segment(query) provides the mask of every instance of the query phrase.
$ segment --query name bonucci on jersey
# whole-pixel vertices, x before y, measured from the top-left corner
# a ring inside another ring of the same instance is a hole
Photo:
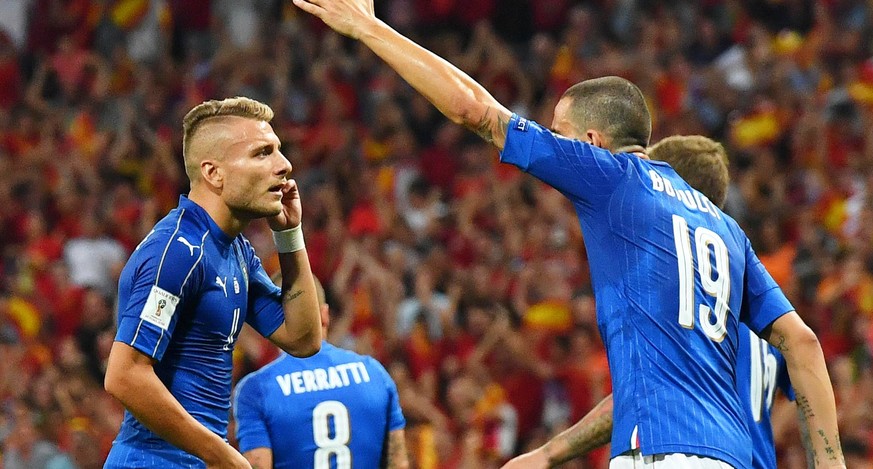
[[[667,179],[662,178],[658,173],[653,170],[649,170],[649,175],[652,182],[652,187],[655,191],[664,193],[682,202],[688,209],[710,214],[716,218],[721,219],[719,212],[708,198],[696,190],[681,190],[673,188],[672,183]]]
[[[304,370],[276,376],[276,380],[285,396],[309,392],[327,390],[358,384],[370,382],[370,377],[363,362],[353,362],[324,368],[317,368],[310,370]]]

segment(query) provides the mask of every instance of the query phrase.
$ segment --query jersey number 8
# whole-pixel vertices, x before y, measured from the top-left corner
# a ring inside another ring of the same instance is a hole
[[[705,227],[699,227],[694,230],[694,243],[696,247],[697,270],[700,274],[700,283],[706,293],[715,299],[714,311],[708,304],[699,304],[699,319],[702,330],[712,341],[721,342],[727,333],[726,325],[730,292],[729,258],[727,247],[719,235]],[[694,273],[694,253],[692,252],[690,234],[687,221],[679,215],[673,215],[673,231],[678,263],[679,285],[679,311],[678,320],[681,326],[690,329],[694,329]]]
[[[312,416],[314,441],[318,448],[314,456],[314,469],[330,469],[331,456],[335,457],[337,469],[350,469],[352,459],[350,450],[347,445],[350,440],[350,427],[348,410],[342,402],[330,400],[319,403],[313,410]],[[331,436],[330,425],[333,420],[333,431]]]

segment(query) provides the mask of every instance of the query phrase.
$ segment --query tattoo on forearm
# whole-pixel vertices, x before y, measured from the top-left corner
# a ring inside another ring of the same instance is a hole
[[[835,439],[835,443],[833,446],[822,429],[819,429],[818,432],[819,436],[823,439],[825,446],[825,452],[828,459],[832,461],[838,461],[839,459],[838,451],[840,448],[839,436],[837,435]]]
[[[489,107],[478,123],[474,126],[469,127],[473,131],[488,143],[494,143],[496,136],[505,137],[507,128],[509,121],[500,112],[493,108]],[[495,129],[492,113],[497,113],[496,118],[497,125]]]
[[[784,353],[784,352],[788,351],[788,348],[786,343],[785,345],[786,338],[782,335],[781,335],[776,339],[776,343],[775,346],[779,351]]]
[[[562,463],[581,456],[599,447],[609,443],[613,424],[612,405],[601,402],[585,417],[576,424],[561,434],[556,438],[563,438],[569,450],[568,454],[560,455],[549,454],[547,445],[546,452],[550,459],[553,457]]]
[[[798,393],[796,396],[796,403],[798,411],[800,432],[803,444],[807,452],[807,461],[809,467],[818,467],[821,463],[820,456],[812,440],[812,434],[810,431],[811,418],[815,416],[810,401],[805,395]],[[823,444],[824,456],[827,460],[834,462],[842,462],[840,442],[838,433],[830,439],[823,428],[818,428],[814,431]]]
[[[801,418],[808,423],[809,419],[816,416],[813,412],[811,404],[806,396],[798,393],[796,396],[796,404],[801,415]]]
[[[612,417],[609,415],[602,415],[596,420],[592,422],[589,430],[570,434],[566,436],[567,441],[569,446],[577,453],[581,455],[609,442],[609,438],[610,434],[609,429],[612,425]]]
[[[292,292],[290,290],[283,293],[283,302],[285,302],[293,300],[299,297],[299,296],[303,294],[303,290],[299,290]]]
[[[388,454],[387,463],[387,469],[404,468],[408,466],[408,456],[406,450],[405,441],[402,434],[393,434],[389,434]]]
[[[807,468],[814,468],[818,460],[816,451],[813,447],[807,423],[802,411],[801,412],[798,406],[798,412],[799,430],[803,446],[806,452],[807,464]]]

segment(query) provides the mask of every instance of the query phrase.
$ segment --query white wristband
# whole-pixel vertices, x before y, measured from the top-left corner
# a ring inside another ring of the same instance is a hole
[[[295,227],[281,231],[273,231],[273,239],[279,253],[292,253],[304,249],[305,247],[304,239],[302,231],[302,224],[300,224]]]

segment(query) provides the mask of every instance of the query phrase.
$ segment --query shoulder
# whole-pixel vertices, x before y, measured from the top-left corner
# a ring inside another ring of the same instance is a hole
[[[338,347],[326,341],[322,342],[322,348],[316,356],[329,356],[335,359],[340,359],[348,361],[363,361],[369,357],[366,355],[362,355],[347,349]]]
[[[262,370],[257,370],[242,377],[236,385],[235,390],[235,394],[237,397],[251,392],[254,388],[258,387],[259,383],[260,376],[259,372]]]
[[[253,388],[258,388],[261,384],[271,376],[271,373],[279,371],[282,368],[283,364],[287,364],[287,358],[293,358],[283,352],[280,356],[271,362],[257,370],[253,371],[246,375],[237,383],[236,388],[238,393],[243,393],[252,392]]]
[[[250,411],[262,407],[263,403],[264,389],[264,374],[258,370],[248,374],[238,381],[233,390],[232,399],[231,403],[238,420],[240,415],[248,415]]]
[[[751,244],[746,234],[735,219],[729,215],[713,205],[713,209],[718,210],[723,220],[724,225],[727,232],[740,248],[747,252],[752,251]]]
[[[382,379],[386,384],[393,383],[393,380],[386,369],[383,364],[373,357],[365,355],[364,356],[360,356],[366,367],[371,369],[375,371]]]
[[[209,237],[209,230],[205,229],[193,220],[193,215],[188,213],[183,209],[176,209],[157,224],[153,231],[138,249],[148,253],[159,255],[162,259],[171,259],[174,264],[191,267],[203,256],[203,248]]]

